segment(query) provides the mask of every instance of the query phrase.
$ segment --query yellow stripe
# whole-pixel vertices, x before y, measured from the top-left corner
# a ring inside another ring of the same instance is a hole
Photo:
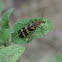
[[[35,27],[31,27],[31,29],[35,29]]]
[[[25,28],[27,33],[30,34],[31,31],[28,30],[26,26]]]
[[[25,38],[25,32],[24,34],[23,29],[21,29],[22,34]]]
[[[32,26],[32,24],[29,25]]]
[[[23,29],[21,29],[21,32],[23,32]]]
[[[26,36],[24,32],[22,32],[23,36],[25,37]]]

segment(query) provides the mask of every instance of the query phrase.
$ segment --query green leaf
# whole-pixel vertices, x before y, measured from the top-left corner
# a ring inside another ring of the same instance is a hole
[[[0,42],[0,50],[2,45]]]
[[[62,55],[61,54],[57,54],[56,59],[55,57],[56,61],[57,62],[62,62]]]
[[[16,62],[20,62],[18,59]]]
[[[56,56],[48,60],[50,61],[47,62],[62,62],[62,54],[58,53]]]
[[[4,29],[0,28],[0,47],[2,45],[1,42],[5,41],[3,40],[2,35]]]
[[[35,22],[35,19],[22,19],[16,22],[16,24],[13,26],[14,33],[12,34],[12,42],[16,43],[16,44],[26,44],[32,41],[33,39],[35,39],[35,38],[39,38],[47,34],[52,28],[53,27],[53,23],[51,21],[44,18],[36,18],[37,21],[41,20],[44,21],[45,23],[42,23],[39,25],[39,27],[36,28],[35,32],[33,33],[35,35],[31,36],[31,38],[29,39],[29,41],[27,41],[27,38],[29,38],[29,36],[30,34],[26,37],[25,38],[21,38],[19,37],[18,32],[20,29],[32,23],[32,21]],[[24,25],[24,24],[27,24],[27,25]],[[33,20],[31,21],[31,20]],[[39,28],[39,27],[41,27]],[[42,31],[41,30],[42,29]],[[29,22],[29,23],[28,23]],[[41,28],[41,29],[40,28]],[[43,28],[43,29],[42,28]],[[15,38],[15,39],[14,39]]]
[[[1,16],[2,8],[2,1],[0,0],[0,14]]]
[[[0,19],[0,27],[3,28],[9,28],[9,23],[8,25],[9,21],[9,17],[13,10],[13,8],[10,9],[4,13]]]
[[[8,41],[10,36],[14,31],[11,29],[4,29],[4,30],[2,34],[2,38],[6,41]]]
[[[8,42],[11,35],[14,31],[11,29],[6,29],[0,28],[0,46],[3,44],[1,43]]]
[[[14,31],[13,30],[9,28],[10,29],[6,29],[0,28],[0,44],[3,42],[8,42],[9,40],[9,38]]]
[[[10,46],[5,48],[0,49],[0,62],[16,62],[21,55],[24,51],[25,48],[23,46],[19,46],[13,45],[14,46]]]

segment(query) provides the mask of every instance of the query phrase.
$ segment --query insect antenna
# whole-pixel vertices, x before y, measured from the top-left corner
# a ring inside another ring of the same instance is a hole
[[[42,18],[44,15],[44,8],[42,8]]]

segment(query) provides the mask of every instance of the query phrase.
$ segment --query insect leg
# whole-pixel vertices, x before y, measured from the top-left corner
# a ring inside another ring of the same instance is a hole
[[[27,44],[28,44],[28,40],[29,41],[31,36],[35,31],[34,29],[30,34],[28,38]]]
[[[42,26],[41,27],[37,26],[39,27],[43,35],[45,34],[42,32],[42,30],[44,30]]]

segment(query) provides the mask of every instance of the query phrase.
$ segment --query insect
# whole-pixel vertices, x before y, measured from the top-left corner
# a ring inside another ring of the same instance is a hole
[[[44,21],[39,20],[41,21],[36,21],[31,24],[29,24],[29,25],[24,27],[18,31],[19,36],[20,38],[24,38],[30,34],[31,32],[31,36],[32,35],[36,28],[37,27],[41,28],[38,26],[42,23],[44,23]]]
[[[24,27],[18,31],[19,36],[20,38],[24,38],[28,36],[30,33],[29,39],[30,37],[34,32],[36,29],[36,27],[39,27],[41,30],[42,31],[41,27],[38,26],[42,23],[46,23],[45,22],[40,20],[38,22],[35,18],[35,22],[32,21],[32,24],[30,24]],[[42,13],[42,18],[43,16],[43,11]],[[41,10],[44,11],[44,8]],[[29,22],[30,22],[30,21],[29,20]],[[43,28],[43,27],[42,26],[42,28]]]

